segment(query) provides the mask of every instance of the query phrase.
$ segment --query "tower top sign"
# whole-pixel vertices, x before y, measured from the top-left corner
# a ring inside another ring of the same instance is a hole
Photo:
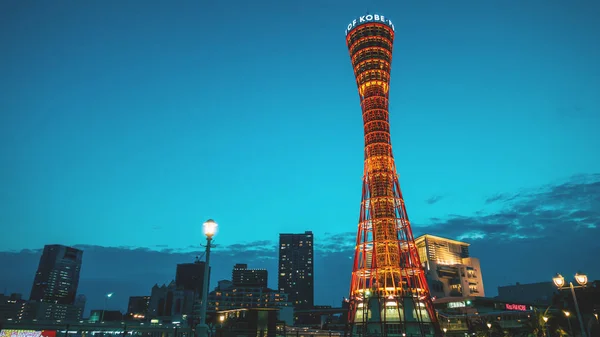
[[[391,20],[385,18],[385,16],[378,14],[368,14],[359,17],[355,19],[346,26],[345,35],[349,35],[347,34],[356,27],[368,23],[382,23],[387,25],[393,29],[391,30],[395,30],[394,26]]]

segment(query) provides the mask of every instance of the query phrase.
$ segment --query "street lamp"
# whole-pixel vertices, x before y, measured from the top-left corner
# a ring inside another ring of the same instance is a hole
[[[579,286],[574,286],[572,282],[569,282],[569,286],[572,294],[577,315],[580,326],[581,332],[582,337],[586,337],[585,329],[580,311],[577,299],[574,288],[581,288],[586,286],[588,280],[587,277],[584,273],[577,272],[574,277]],[[559,290],[562,290],[565,283],[564,277],[560,274],[557,273],[553,279],[554,284],[556,285]]]
[[[546,316],[541,317],[543,318],[545,324],[544,325],[544,334],[545,336],[549,335],[547,333],[547,323],[549,318]]]
[[[492,324],[488,322],[487,325],[487,326],[489,330],[489,336],[491,336],[491,330]]]
[[[573,334],[572,326],[570,320],[570,312],[568,311],[563,311],[567,319],[568,323],[571,336],[575,336]]]
[[[107,301],[112,297],[113,293],[109,293],[105,295],[104,307],[102,312],[100,322],[103,323],[104,316],[107,305]]]
[[[200,313],[200,319],[199,323],[196,328],[196,331],[199,337],[203,337],[208,336],[208,326],[206,323],[206,317],[208,297],[209,287],[209,274],[210,252],[212,238],[216,234],[218,225],[214,220],[210,219],[203,224],[203,231],[206,237],[207,242],[206,247],[206,259],[204,269],[202,295]]]

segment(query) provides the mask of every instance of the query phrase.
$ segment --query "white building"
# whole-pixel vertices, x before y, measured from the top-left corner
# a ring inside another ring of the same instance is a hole
[[[470,296],[483,297],[485,296],[481,269],[479,259],[470,257],[468,248],[470,244],[463,242],[435,236],[426,234],[415,239],[415,243],[417,247],[420,260],[424,267],[428,284],[430,289],[431,295],[438,298],[447,297],[465,297]]]

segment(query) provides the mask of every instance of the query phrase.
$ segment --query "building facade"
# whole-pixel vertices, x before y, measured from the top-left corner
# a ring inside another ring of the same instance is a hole
[[[217,311],[248,308],[278,308],[291,307],[287,294],[265,287],[239,286],[235,286],[231,283],[227,282],[219,282],[219,286],[214,291],[210,292],[208,304],[209,311]]]
[[[426,272],[426,278],[430,289],[431,295],[437,298],[450,297],[465,297],[469,296],[484,297],[485,295],[481,269],[479,259],[469,256],[469,244],[464,242],[449,239],[426,234],[415,239],[415,243],[417,247],[420,260]]]
[[[48,302],[60,304],[74,304],[78,287],[83,251],[78,249],[61,245],[45,245],[34,280],[29,301],[44,302]]]
[[[149,303],[148,314],[149,318],[183,320],[183,317],[192,314],[194,309],[194,300],[200,296],[192,290],[186,290],[177,287],[175,282],[173,281],[168,285],[163,284],[162,286],[155,285],[152,289]]]
[[[186,263],[177,265],[176,274],[176,278],[175,282],[178,289],[194,291],[195,293],[200,294],[202,293],[202,290],[204,278],[205,262],[197,260],[193,263]],[[209,270],[210,273],[210,267]]]
[[[0,322],[5,321],[18,321],[22,319],[26,307],[27,301],[23,300],[21,294],[14,293],[9,295],[0,294]]]
[[[307,231],[302,234],[280,234],[279,244],[278,288],[281,293],[288,294],[288,300],[292,303],[295,308],[311,308],[314,304],[314,264],[313,255],[314,251],[313,244],[313,235],[311,231]]]
[[[508,331],[510,336],[527,335],[527,328],[528,322],[536,319],[536,312],[544,312],[547,306],[537,306],[531,303],[519,301],[515,302],[511,301],[506,301],[495,298],[490,298],[469,296],[461,298],[441,298],[434,301],[436,310],[440,319],[441,326],[446,329],[445,336],[449,336],[464,337],[466,335],[475,336],[489,335],[491,329],[486,325],[490,322],[494,331],[494,335],[499,331]]]
[[[236,264],[233,269],[232,274],[232,282],[234,286],[242,286],[263,287],[267,288],[268,273],[266,269],[248,269],[247,264]]]
[[[33,320],[42,321],[59,321],[72,322],[81,320],[83,316],[84,307],[72,304],[65,304],[46,302],[37,302],[33,301],[26,304],[25,310],[22,316],[22,320],[29,321]]]
[[[151,296],[130,296],[128,304],[127,319],[142,320],[146,319],[148,315],[149,308]]]
[[[499,286],[498,289],[498,299],[509,301],[524,301],[530,303],[551,305],[554,296],[559,292],[553,282],[549,282],[542,282],[526,284],[521,284],[517,282],[515,285]]]

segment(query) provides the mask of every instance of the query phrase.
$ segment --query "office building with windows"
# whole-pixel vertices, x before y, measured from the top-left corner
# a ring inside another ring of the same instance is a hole
[[[311,231],[307,231],[302,234],[280,234],[279,245],[278,288],[280,292],[288,294],[288,299],[295,308],[312,308],[314,304],[314,262],[313,257],[314,253],[313,242],[313,235]]]
[[[45,245],[34,280],[30,296],[30,301],[41,302],[47,302],[57,304],[67,304],[71,305],[75,303],[81,268],[83,251],[78,249],[61,245]]]
[[[232,282],[234,286],[239,287],[249,286],[256,287],[267,287],[268,273],[266,269],[248,269],[247,264],[236,264],[233,269],[232,274]]]

